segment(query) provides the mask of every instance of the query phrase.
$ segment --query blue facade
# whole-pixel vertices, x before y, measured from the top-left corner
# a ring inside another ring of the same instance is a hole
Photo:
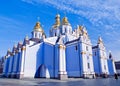
[[[93,50],[92,46],[91,41],[87,32],[86,28],[83,26],[78,25],[76,29],[72,31],[72,27],[67,18],[68,17],[64,17],[62,20],[62,24],[60,20],[60,15],[58,14],[55,19],[57,19],[55,23],[52,27],[50,31],[50,37],[46,37],[44,31],[41,26],[40,22],[37,22],[32,33],[32,38],[29,39],[28,37],[25,38],[23,43],[18,43],[18,46],[14,46],[12,53],[9,49],[6,56],[7,57],[8,57],[6,62],[8,63],[5,66],[6,70],[5,71],[6,75],[9,71],[10,75],[14,72],[17,74],[15,75],[20,74],[17,76],[22,77],[20,76],[30,77],[41,78],[39,77],[46,78],[55,78],[80,77],[86,77],[86,78],[90,77],[94,77],[95,74],[107,73],[109,72],[112,76],[114,73],[112,61],[108,59],[106,64],[107,55],[106,54],[104,45],[101,38],[98,41],[98,45],[93,47],[95,48]],[[93,51],[96,49],[97,54],[95,57]],[[12,56],[14,52],[15,54],[16,55]],[[101,50],[101,51],[98,50],[102,49]]]
[[[66,68],[68,75],[68,77],[81,77],[82,75],[81,70],[81,65],[82,67],[81,62],[80,58],[81,60],[80,56],[80,52],[79,54],[80,50],[79,51],[80,48],[78,42],[76,43],[68,44],[66,50],[66,66],[67,70]]]
[[[7,75],[9,67],[10,58],[9,57],[6,61],[6,66],[5,70],[6,68],[5,73],[5,77]]]
[[[95,74],[100,74],[101,72],[100,60],[98,56],[94,57],[93,56],[93,61]]]
[[[113,64],[111,59],[106,60],[108,61],[108,63],[109,75],[114,75],[114,73]]]

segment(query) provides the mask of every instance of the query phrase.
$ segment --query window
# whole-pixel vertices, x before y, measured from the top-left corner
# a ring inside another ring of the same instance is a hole
[[[86,46],[86,51],[88,51],[88,46]]]
[[[94,52],[95,57],[96,56],[96,52]]]
[[[76,50],[78,50],[78,46],[76,44],[75,49]]]
[[[90,63],[86,64],[88,65],[88,69],[90,69]]]
[[[55,35],[56,37],[56,32]]]

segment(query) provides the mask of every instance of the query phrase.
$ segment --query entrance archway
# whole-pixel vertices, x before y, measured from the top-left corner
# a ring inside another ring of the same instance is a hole
[[[38,78],[50,78],[50,76],[48,68],[43,64],[41,65],[40,66],[36,72],[35,77]]]

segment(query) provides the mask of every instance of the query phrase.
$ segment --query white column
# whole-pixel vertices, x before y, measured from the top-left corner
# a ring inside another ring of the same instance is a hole
[[[116,73],[115,63],[114,60],[112,62],[114,73]]]
[[[24,63],[25,53],[25,49],[26,49],[24,45],[21,50],[21,56],[19,61],[19,65],[18,74],[17,78],[23,78],[24,74]]]
[[[104,63],[102,58],[100,56],[100,62],[101,70],[101,74],[105,73],[104,72],[104,68],[103,70],[104,66]]]
[[[58,72],[59,76],[59,79],[67,79],[66,65],[66,61],[65,52],[65,46],[63,45],[59,45],[59,74]]]
[[[90,57],[89,56],[90,60],[90,70],[92,74],[94,74],[94,70],[93,59],[92,54],[89,55]]]
[[[107,57],[105,60],[106,69],[106,73],[109,74],[108,68]]]

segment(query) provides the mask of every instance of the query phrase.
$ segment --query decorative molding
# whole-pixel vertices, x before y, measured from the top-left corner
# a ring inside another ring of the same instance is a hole
[[[89,56],[92,56],[92,54],[89,54]]]
[[[21,49],[21,51],[27,50],[26,49],[26,47],[24,45]]]
[[[65,46],[60,44],[59,47],[61,49],[65,49],[67,47]]]
[[[86,52],[82,51],[81,54],[86,54]]]

